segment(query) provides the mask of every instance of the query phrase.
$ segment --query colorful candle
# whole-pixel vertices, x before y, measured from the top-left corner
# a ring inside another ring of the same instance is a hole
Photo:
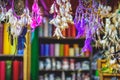
[[[60,50],[59,47],[60,49],[60,44],[56,43],[55,46],[55,56],[60,56]]]
[[[64,45],[62,44],[60,44],[60,56],[64,56]]]
[[[23,62],[21,60],[20,65],[20,70],[19,75],[20,73],[19,77],[19,80],[23,80]]]
[[[12,74],[11,76],[12,72],[12,62],[10,61],[6,61],[6,80],[12,80]]]
[[[23,61],[24,65],[24,69],[23,67],[24,71],[24,75],[23,73],[24,77],[24,80],[30,80],[30,40],[29,42],[30,38],[30,32],[27,32],[25,36],[26,41],[25,48],[23,46],[24,50],[24,61],[23,59],[24,63]],[[27,28],[29,29],[31,27],[28,26]]]
[[[4,23],[4,36],[3,41],[4,39],[3,44],[3,53],[6,55],[10,54],[10,42],[8,32],[9,23]]]
[[[68,57],[69,55],[69,44],[65,44],[64,47],[64,56]]]
[[[19,80],[19,61],[15,61],[17,60],[13,61],[13,80]]]
[[[54,51],[55,47],[54,49],[54,44],[50,44],[50,56],[54,56]]]
[[[6,75],[5,77],[6,71],[6,66],[5,61],[1,61],[0,64],[1,67],[0,70],[1,68],[0,72],[1,70],[0,75],[0,80],[6,80]]]
[[[45,45],[44,44],[40,44],[40,56],[45,56],[44,53],[45,49],[44,51],[45,46],[44,48]]]
[[[31,48],[31,80],[38,80],[39,76],[39,53],[38,55],[39,51],[39,47],[38,49],[39,44],[38,31],[40,29],[36,28],[34,31],[33,33],[32,31],[32,35]]]

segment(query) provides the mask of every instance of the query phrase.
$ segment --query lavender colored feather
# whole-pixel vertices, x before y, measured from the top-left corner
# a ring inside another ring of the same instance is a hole
[[[92,39],[91,38],[87,38],[85,41],[84,48],[83,46],[82,52],[86,52],[84,51],[89,50],[91,52],[92,52],[92,48],[91,43]]]

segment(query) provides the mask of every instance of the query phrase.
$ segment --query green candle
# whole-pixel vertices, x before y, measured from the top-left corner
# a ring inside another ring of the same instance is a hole
[[[32,38],[31,43],[31,80],[38,80],[39,74],[39,64],[38,66],[39,60],[39,49],[38,45],[39,47],[39,43],[38,30],[40,29],[36,28],[32,33],[32,35],[31,40]]]
[[[6,61],[6,80],[12,80],[11,75],[12,77],[11,73],[12,75],[12,62],[10,61]]]
[[[62,57],[64,54],[64,45],[62,44],[60,44],[60,56]]]

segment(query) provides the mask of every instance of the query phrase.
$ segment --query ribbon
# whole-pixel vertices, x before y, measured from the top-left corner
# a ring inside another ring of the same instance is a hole
[[[28,7],[28,0],[26,0],[25,6],[26,6],[27,9]]]
[[[46,5],[44,1],[45,0],[40,0],[41,3],[44,8],[46,16],[47,15],[49,15],[47,6]]]
[[[48,9],[44,1],[45,0],[40,0],[41,3],[45,10],[48,11]]]
[[[14,12],[14,0],[12,0],[12,9]]]
[[[12,8],[13,14],[16,18],[20,19],[20,16],[17,15],[14,10],[14,0],[12,0]]]

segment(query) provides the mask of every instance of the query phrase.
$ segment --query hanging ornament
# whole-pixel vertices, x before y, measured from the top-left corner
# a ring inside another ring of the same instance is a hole
[[[21,21],[24,27],[25,26],[30,25],[31,21],[32,21],[30,16],[30,12],[28,6],[28,0],[26,0],[25,4],[26,3],[25,9],[24,7],[23,14],[21,16]]]
[[[12,2],[12,8],[9,9],[6,13],[5,18],[6,20],[10,25],[11,30],[10,28],[11,32],[10,30],[11,36],[12,34],[14,38],[19,36],[22,32],[23,31],[23,27],[29,25],[31,23],[31,19],[28,7],[27,4],[28,6],[28,1],[26,0],[26,7],[23,9],[21,10],[24,10],[22,14],[20,16],[16,14],[14,7],[14,0]],[[23,5],[20,1],[19,4],[19,5]]]
[[[21,54],[25,53],[24,52],[25,44],[26,40],[25,36],[27,32],[28,31],[27,26],[30,25],[31,19],[29,12],[28,5],[28,0],[26,0],[25,4],[26,2],[26,4],[25,8],[21,9],[23,10],[23,13],[21,15],[17,15],[17,12],[14,11],[16,11],[14,7],[14,0],[12,2],[12,8],[9,9],[6,13],[5,18],[7,23],[9,23],[8,31],[9,35],[9,38],[12,46],[13,44],[17,45],[17,50],[18,52],[16,53]],[[18,0],[19,5],[24,5],[21,0],[20,1],[20,3]],[[17,41],[18,44],[15,43],[17,42],[14,42],[14,40],[18,40]],[[18,13],[20,14],[19,11]]]
[[[71,5],[69,0],[55,0],[50,9],[50,13],[54,15],[52,21],[51,19],[50,24],[53,24],[56,28],[53,36],[57,36],[55,37],[60,38],[61,37],[62,38],[66,38],[62,35],[61,31],[64,30],[70,26],[67,24],[73,24],[71,12],[72,8],[71,10]]]
[[[102,40],[100,42],[103,47],[103,49],[105,49],[111,53],[111,54],[114,53],[115,53],[120,50],[120,31],[119,33],[120,29],[120,25],[119,27],[120,23],[119,17],[120,17],[119,9],[117,9],[116,12],[111,13],[109,17],[108,15],[107,19],[106,17],[105,20],[103,33],[104,33]],[[114,46],[114,52],[113,50],[112,46],[113,48]],[[112,53],[111,51],[112,49]]]
[[[120,5],[119,7],[115,12],[111,12],[111,8],[110,6],[106,6],[99,4],[98,10],[98,14],[101,20],[102,26],[103,26],[102,29],[97,30],[100,32],[103,31],[102,32],[103,37],[100,39],[96,40],[103,48],[103,50],[105,50],[104,54],[106,54],[106,58],[108,61],[110,66],[112,63],[113,65],[114,59],[116,64],[116,61],[119,65],[120,63],[120,59],[119,61],[120,57],[119,53],[120,49],[120,18],[119,20],[120,15],[119,10],[120,12]],[[104,17],[104,22],[103,20]],[[115,68],[118,69],[120,68]],[[102,33],[98,33],[100,34]],[[107,54],[108,53],[110,54]]]
[[[2,1],[0,1],[0,23],[4,21],[5,19],[6,10],[5,5],[2,4]]]
[[[23,25],[22,30],[22,31],[20,35],[19,37],[18,35],[18,46],[17,44],[18,48],[17,47],[18,51],[17,49],[18,52],[16,52],[20,55],[23,55],[26,41],[27,39],[26,40],[26,36],[28,29],[28,28],[31,22],[31,19],[28,6],[28,0],[26,0],[25,5],[25,7],[22,15],[21,16],[21,20],[20,18],[21,24],[22,27]]]
[[[34,29],[39,26],[42,22],[42,18],[40,9],[38,5],[38,0],[34,0],[34,2],[32,6],[32,15],[31,28]]]
[[[6,14],[6,18],[8,22],[10,25],[11,31],[10,31],[13,36],[16,37],[20,35],[22,29],[20,25],[20,20],[19,22],[17,16],[14,15],[14,0],[12,2],[12,8],[10,8]]]
[[[76,26],[76,28],[78,32],[76,38],[83,37],[85,37],[86,38],[84,46],[82,50],[82,52],[84,52],[88,50],[91,52],[92,50],[91,41],[94,40],[94,36],[99,28],[101,27],[101,24],[100,19],[97,13],[97,7],[94,7],[98,4],[93,1],[95,0],[91,1],[90,1],[86,3],[87,2],[83,0],[79,0],[79,4],[76,10],[74,21],[74,22]]]

